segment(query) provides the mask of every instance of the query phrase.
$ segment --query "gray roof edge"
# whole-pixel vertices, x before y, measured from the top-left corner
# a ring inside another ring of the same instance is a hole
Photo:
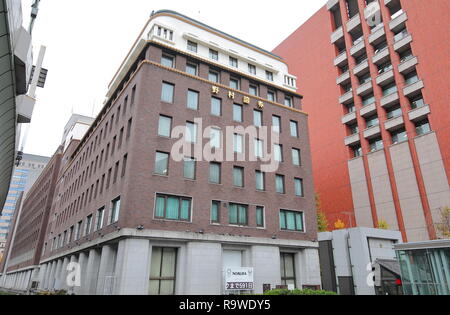
[[[162,9],[164,10],[159,10],[153,13],[152,16],[158,14],[167,13],[176,15],[185,19],[187,19],[194,23],[203,27],[205,27],[215,32],[217,32],[221,34],[234,40],[236,40],[244,44],[252,47],[260,51],[279,59],[284,60],[283,58],[271,52],[261,48],[243,40],[219,30],[206,24],[201,22],[182,14],[172,10]]]

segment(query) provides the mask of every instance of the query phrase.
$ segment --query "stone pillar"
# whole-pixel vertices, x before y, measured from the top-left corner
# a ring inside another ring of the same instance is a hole
[[[178,278],[184,277],[185,281],[184,291],[176,293],[187,295],[220,295],[222,291],[222,247],[220,243],[191,242],[186,246],[186,267],[177,274]],[[180,270],[178,265],[176,270]]]
[[[120,295],[148,295],[150,265],[150,245],[149,240],[141,239],[126,239],[121,241],[120,240],[117,257],[117,265],[116,276],[117,282],[114,293]]]
[[[100,263],[100,254],[99,250],[95,249],[91,249],[89,252],[89,257],[87,262],[86,271],[86,275],[85,288],[83,285],[83,294],[90,295],[95,295],[96,293],[97,284],[98,280],[98,275]]]
[[[54,290],[57,291],[62,289],[61,286],[61,281],[60,279],[62,271],[63,265],[63,259],[58,259],[54,279]]]
[[[81,254],[80,252],[78,259],[78,263],[80,264],[81,278],[81,283],[80,287],[76,287],[75,286],[74,291],[76,295],[86,295],[87,293],[87,289],[86,282],[87,278],[86,274],[87,270],[88,254],[89,253],[83,252]]]
[[[67,291],[69,295],[75,294],[75,287],[68,287],[67,285]],[[70,258],[70,260],[69,264],[76,263],[78,262],[77,257],[74,255],[73,254]],[[70,272],[74,271],[71,268]],[[69,275],[68,273],[67,276]]]
[[[112,294],[114,293],[109,291],[113,288],[109,287],[114,285],[114,278],[112,278],[115,268],[117,249],[113,246],[107,245],[102,248],[98,278],[97,291],[97,295],[103,295]]]
[[[67,290],[68,288],[66,283],[67,273],[68,275],[67,268],[67,267],[69,263],[69,258],[67,257],[66,256],[63,260],[60,272],[57,278],[57,284],[58,290]]]
[[[280,251],[279,247],[275,246],[253,246],[251,250],[251,265],[254,269],[254,280],[255,288],[253,292],[256,294],[263,294],[263,284],[270,284],[273,288],[277,285],[281,284],[280,256]]]
[[[319,258],[318,249],[314,248],[307,248],[298,253],[295,258],[297,279],[297,288],[302,289],[303,285],[321,286],[320,263]]]

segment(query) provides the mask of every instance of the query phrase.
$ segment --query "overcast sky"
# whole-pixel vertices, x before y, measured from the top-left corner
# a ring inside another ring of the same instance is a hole
[[[25,148],[26,153],[50,156],[54,153],[61,141],[63,129],[72,112],[85,115],[96,115],[102,107],[107,85],[146,22],[152,10],[169,9],[177,11],[267,50],[272,50],[320,8],[327,0],[279,0],[275,1],[261,0],[230,0],[226,1],[196,0],[167,0],[160,2],[145,0],[42,0],[38,18],[34,27],[33,38],[36,56],[40,45],[45,45],[47,49],[44,65],[49,71],[45,88],[37,91],[37,102],[34,111]],[[22,0],[26,28],[32,0]]]

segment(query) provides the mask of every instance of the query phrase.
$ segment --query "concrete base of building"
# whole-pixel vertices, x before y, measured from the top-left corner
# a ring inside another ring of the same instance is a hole
[[[281,253],[289,253],[293,255],[295,268],[295,287],[300,288],[314,286],[319,288],[321,283],[318,250],[318,242],[251,239],[244,240],[238,237],[213,237],[204,235],[193,238],[191,232],[181,237],[179,232],[161,232],[159,237],[149,237],[150,234],[154,236],[155,231],[139,232],[122,230],[121,234],[135,234],[108,240],[90,247],[75,248],[61,256],[55,257],[42,262],[36,277],[38,290],[45,291],[65,290],[68,294],[85,295],[146,295],[153,294],[150,284],[152,266],[158,259],[154,257],[162,249],[174,249],[176,254],[173,273],[173,295],[220,295],[230,293],[225,290],[224,277],[224,269],[228,267],[254,267],[254,290],[245,292],[258,294],[263,293],[263,285],[270,284],[273,288],[282,284],[281,265]],[[29,288],[32,272],[24,274],[6,274],[6,288]]]

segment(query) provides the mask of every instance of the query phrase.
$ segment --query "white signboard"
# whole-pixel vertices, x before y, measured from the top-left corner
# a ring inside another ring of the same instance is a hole
[[[238,291],[241,290],[254,290],[254,272],[253,268],[247,268],[243,267],[241,268],[233,267],[225,268],[225,289],[228,290]]]

